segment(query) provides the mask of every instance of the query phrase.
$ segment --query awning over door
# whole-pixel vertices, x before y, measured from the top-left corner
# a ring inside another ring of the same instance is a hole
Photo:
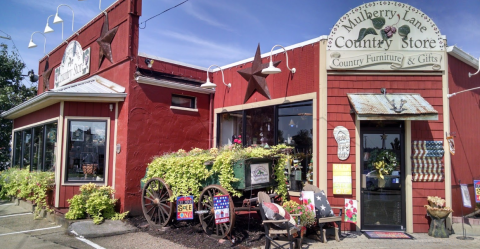
[[[349,100],[353,108],[357,115],[357,120],[438,120],[438,113],[431,104],[426,101],[420,94],[412,93],[380,94],[366,93],[354,93],[350,94],[347,94]]]

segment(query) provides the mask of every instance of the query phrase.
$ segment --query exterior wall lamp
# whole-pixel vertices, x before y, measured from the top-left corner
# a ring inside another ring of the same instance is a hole
[[[447,94],[447,98],[449,98],[458,94],[461,93],[474,90],[480,89],[480,87],[476,87],[474,88],[468,89],[460,91],[455,93],[449,94]],[[480,71],[480,57],[478,61],[479,63],[479,67],[476,73],[473,74],[469,72],[468,74],[469,78],[472,76],[473,76],[479,73]]]
[[[32,33],[31,38],[29,43],[28,48],[33,48],[38,46],[33,42],[33,35],[36,33],[38,33],[42,35],[42,37],[43,35],[45,40],[44,43],[44,55],[45,53],[46,37],[43,33],[39,31],[36,31]]]
[[[59,17],[58,12],[59,7],[64,6],[69,7],[72,12],[72,32],[74,32],[74,13],[73,9],[69,6],[65,4],[61,4],[57,7],[57,11],[55,15],[53,23],[56,24],[58,23],[62,23],[62,42],[63,40],[63,20]],[[47,20],[47,27],[48,25],[48,18]],[[79,35],[78,33],[75,34]]]
[[[207,70],[207,79],[205,83],[201,85],[201,88],[210,89],[216,88],[216,84],[212,83],[209,78],[209,71],[212,66],[214,66],[220,69],[222,74],[222,76],[223,84],[229,88],[231,88],[231,84],[230,83],[226,84],[224,79],[224,75],[223,71],[219,66],[215,65],[211,65]]]
[[[283,46],[279,45],[276,45],[272,47],[270,55],[270,60],[269,67],[262,70],[262,73],[265,74],[276,74],[281,72],[281,69],[274,67],[272,57],[273,51],[275,47],[280,47],[284,50],[286,57],[286,63],[287,67],[291,72],[293,75],[296,71],[296,68],[294,68],[290,69],[288,65],[288,56],[287,51]]]
[[[50,33],[54,31],[49,25],[48,22],[49,22],[49,18],[55,15],[50,15],[47,19],[46,28],[45,26],[44,33]],[[63,26],[63,23],[62,24]]]

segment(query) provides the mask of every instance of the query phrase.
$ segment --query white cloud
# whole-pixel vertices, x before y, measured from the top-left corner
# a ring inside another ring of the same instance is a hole
[[[221,28],[228,31],[232,31],[233,30],[226,25],[218,21],[197,5],[195,7],[193,3],[189,3],[191,4],[185,4],[184,9],[187,13],[200,20],[212,26],[216,27]]]

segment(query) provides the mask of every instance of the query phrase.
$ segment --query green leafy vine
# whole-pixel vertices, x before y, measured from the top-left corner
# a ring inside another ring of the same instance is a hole
[[[227,146],[221,149],[213,148],[209,150],[204,150],[195,148],[188,152],[181,150],[154,158],[147,168],[147,173],[144,182],[154,177],[162,177],[169,186],[173,193],[171,200],[183,195],[193,195],[197,198],[206,182],[213,177],[217,177],[220,184],[223,187],[233,196],[241,197],[242,192],[235,189],[231,184],[240,180],[234,176],[233,165],[238,160],[253,158],[270,158],[275,161],[274,173],[277,184],[276,192],[283,197],[287,197],[287,193],[286,178],[283,172],[287,156],[284,152],[287,146],[283,145],[272,146],[271,148],[267,149],[259,147],[251,147],[243,148],[239,145]]]

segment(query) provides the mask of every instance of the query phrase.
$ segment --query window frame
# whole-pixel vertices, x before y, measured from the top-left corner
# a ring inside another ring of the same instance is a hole
[[[197,98],[193,96],[183,95],[177,94],[173,94],[171,95],[171,99],[170,108],[173,109],[183,110],[190,111],[194,111],[198,112],[197,103]],[[185,99],[189,99],[191,104],[190,103],[190,107],[186,107],[175,105],[174,105],[173,101],[173,97],[183,98]]]
[[[64,133],[62,144],[63,142],[62,149],[63,149],[61,166],[62,170],[61,179],[61,184],[64,186],[81,186],[88,183],[93,183],[99,186],[107,186],[108,184],[109,165],[110,147],[110,125],[111,121],[110,117],[92,117],[66,116],[64,120],[63,135]],[[95,122],[102,121],[106,122],[106,128],[105,151],[105,162],[104,177],[103,181],[76,181],[74,180],[68,181],[66,176],[68,163],[67,161],[68,159],[67,151],[68,139],[70,138],[69,131],[70,121],[91,121]]]
[[[45,120],[35,123],[17,128],[12,130],[12,143],[11,152],[12,150],[10,162],[12,167],[14,166],[14,160],[16,155],[15,150],[16,146],[15,135],[16,131],[21,133],[21,141],[22,145],[19,153],[22,155],[20,163],[20,169],[24,169],[23,155],[24,149],[23,143],[25,136],[25,130],[31,130],[31,138],[32,142],[34,138],[34,128],[41,126],[44,132],[43,137],[43,143],[42,148],[43,146],[42,159],[42,169],[36,171],[44,172],[45,160],[45,129],[46,125],[50,124],[57,123],[57,133],[58,135],[59,122],[59,118],[54,118]],[[29,171],[32,171],[33,146],[33,145],[32,145],[29,152],[30,158],[30,164]],[[59,146],[57,146],[57,150],[56,152],[59,156]],[[58,143],[58,139],[56,142]]]

